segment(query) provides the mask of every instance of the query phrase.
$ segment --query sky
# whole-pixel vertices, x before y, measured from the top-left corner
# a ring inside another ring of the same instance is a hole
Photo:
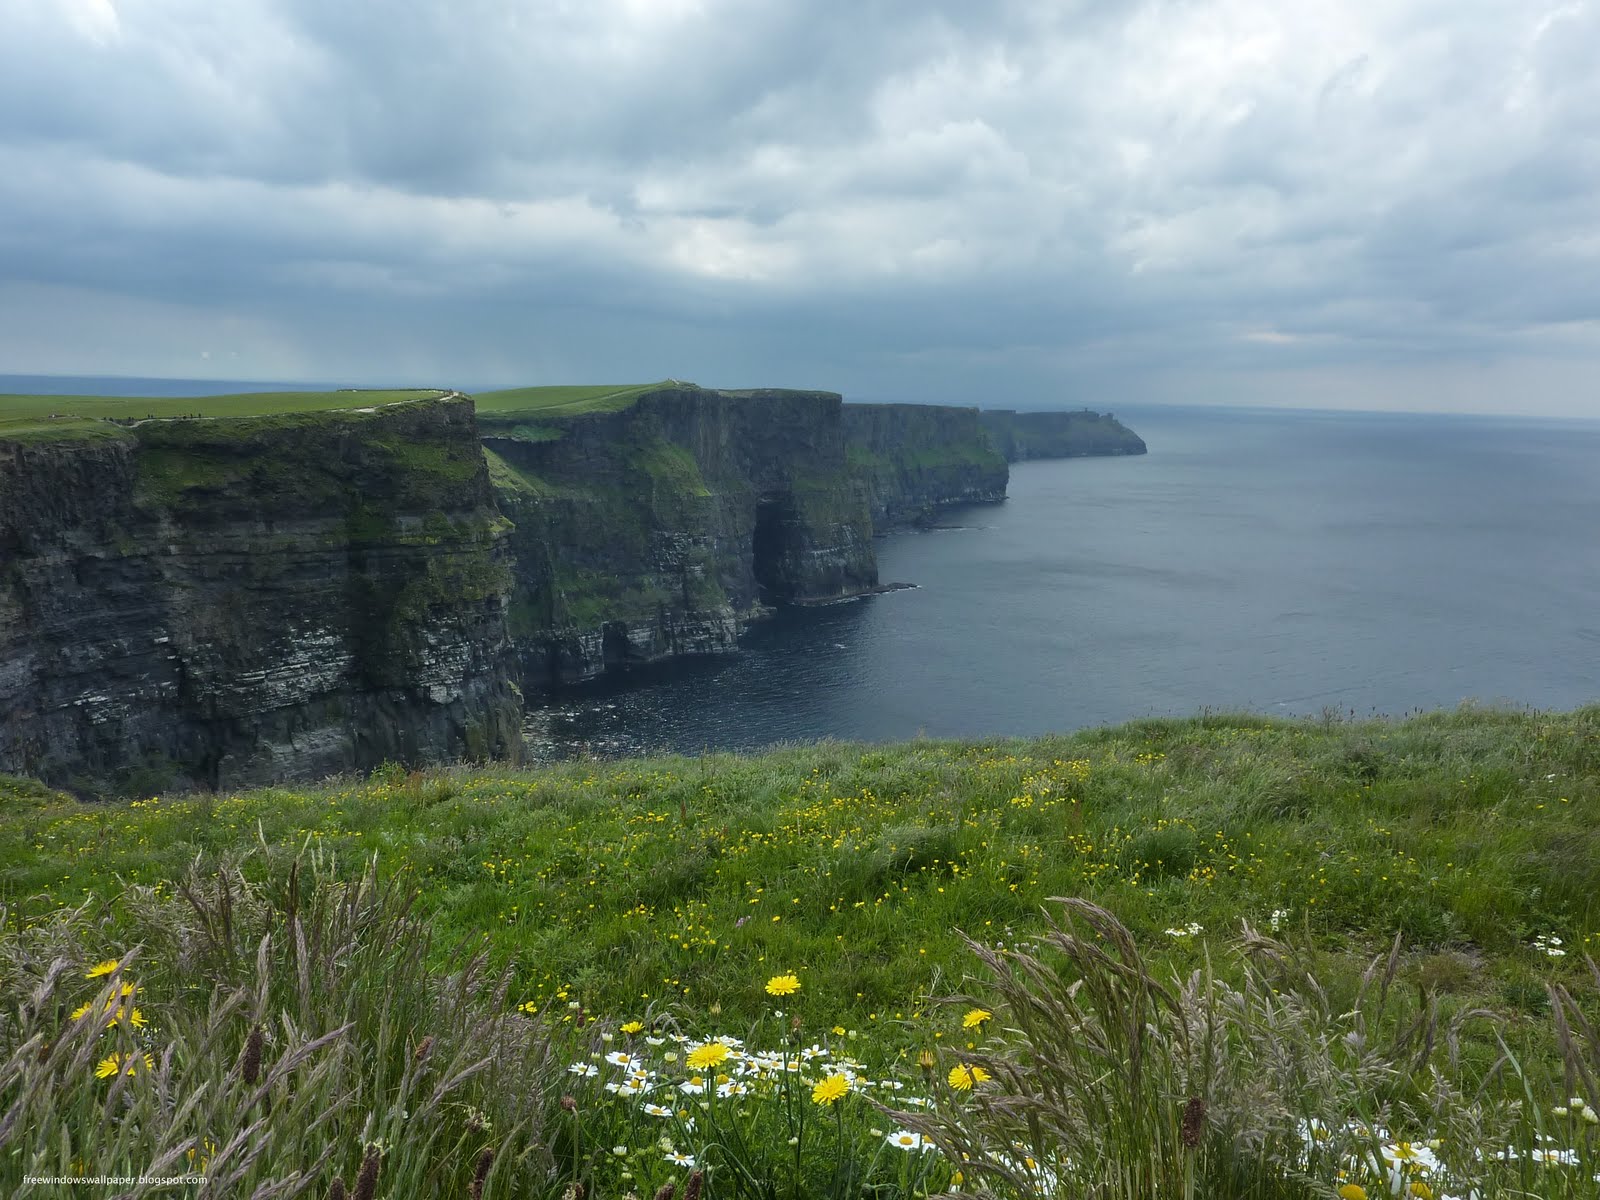
[[[1600,0],[338,0],[0,0],[0,372],[459,386],[689,379],[710,386],[826,387],[850,398],[1037,407],[1197,403],[1600,416]]]

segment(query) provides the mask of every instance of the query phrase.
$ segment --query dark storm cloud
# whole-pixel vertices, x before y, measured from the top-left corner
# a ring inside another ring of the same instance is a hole
[[[1600,0],[1361,0],[1316,8],[1243,0],[960,3],[677,0],[329,4],[318,0],[17,0],[0,43],[0,260],[0,369],[205,374],[220,356],[252,377],[421,371],[466,382],[665,375],[980,399],[1010,386],[1179,399],[1223,387],[1241,398],[1272,399],[1296,371],[1316,373],[1318,396],[1352,381],[1351,403],[1405,405],[1418,371],[1446,364],[1595,361],[1600,331]]]

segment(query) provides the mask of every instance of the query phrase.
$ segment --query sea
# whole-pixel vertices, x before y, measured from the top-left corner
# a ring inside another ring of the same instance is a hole
[[[1174,407],[1117,413],[1148,442],[1148,455],[1015,463],[1004,503],[946,510],[937,529],[889,534],[877,543],[881,579],[913,587],[824,607],[786,610],[748,633],[738,656],[642,668],[616,680],[569,689],[528,714],[529,749],[536,758],[741,749],[820,739],[869,742],[1034,735],[1156,717],[1232,711],[1281,716],[1379,717],[1468,704],[1561,710],[1600,701],[1600,421]]]
[[[886,534],[877,544],[881,580],[912,586],[834,605],[785,610],[746,633],[739,654],[651,666],[548,696],[529,710],[525,730],[532,759],[740,749],[823,739],[878,743],[913,738],[987,738],[1075,730],[1141,718],[1235,711],[1284,716],[1384,717],[1466,704],[1563,709],[1600,701],[1600,421],[1223,408],[1174,407],[1118,410],[1149,446],[1146,456],[1015,463],[1004,503],[947,509],[935,529]],[[181,395],[283,386],[204,381],[0,378],[0,391]]]

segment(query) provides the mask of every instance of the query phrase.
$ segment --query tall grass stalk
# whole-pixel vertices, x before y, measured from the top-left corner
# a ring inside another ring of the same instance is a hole
[[[446,951],[447,973],[429,967],[440,958],[398,884],[381,882],[372,863],[354,882],[335,881],[314,859],[296,864],[278,886],[250,884],[233,866],[185,879],[175,900],[134,888],[122,899],[117,925],[137,930],[143,945],[108,944],[95,905],[84,905],[0,940],[0,964],[12,1001],[0,1016],[0,1195],[52,1194],[51,1187],[27,1182],[33,1176],[195,1177],[197,1197],[324,1195],[339,1176],[388,1196],[525,1194],[552,1178],[541,1118],[548,1057],[537,1025],[509,1011],[504,978],[488,975],[482,953]],[[102,959],[116,964],[103,977],[84,978]],[[144,1182],[124,1193],[139,1197],[162,1189]]]
[[[1544,1099],[1508,1049],[1486,1068],[1467,1065],[1459,1053],[1464,1026],[1495,1017],[1472,1008],[1443,1019],[1434,997],[1401,998],[1399,942],[1370,964],[1348,1009],[1332,1004],[1326,990],[1290,947],[1245,926],[1237,945],[1242,961],[1237,984],[1222,983],[1207,966],[1183,978],[1160,980],[1148,969],[1131,934],[1110,912],[1085,900],[1058,898],[1060,919],[1047,919],[1043,935],[1022,947],[998,948],[967,940],[983,969],[982,990],[949,1001],[992,1008],[1002,1028],[984,1045],[957,1057],[989,1077],[964,1096],[953,1091],[935,1112],[894,1112],[895,1120],[927,1137],[959,1168],[963,1195],[1092,1197],[1103,1200],[1222,1196],[1243,1200],[1295,1200],[1336,1194],[1421,1197],[1600,1196],[1587,1098],[1573,1099],[1564,1131],[1552,1140]],[[1552,992],[1559,1030],[1576,1081],[1593,1086],[1596,1030],[1569,992]]]

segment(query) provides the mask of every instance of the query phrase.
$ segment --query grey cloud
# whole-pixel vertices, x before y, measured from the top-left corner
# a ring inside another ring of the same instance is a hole
[[[1125,385],[1182,399],[1182,378],[1305,371],[1596,353],[1581,323],[1600,319],[1600,76],[1600,2],[1363,0],[1317,9],[1248,0],[969,3],[632,0],[532,4],[157,0],[20,0],[19,37],[0,45],[0,248],[15,305],[29,286],[55,298],[60,337],[0,345],[0,370],[71,369],[71,330],[116,342],[116,320],[147,299],[154,315],[140,324],[139,371],[168,342],[175,372],[187,373],[182,314],[195,304],[239,316],[254,375],[430,368],[480,382],[595,377],[625,366],[640,376],[728,372],[886,392],[902,386],[953,398],[1009,378],[1032,388]],[[105,298],[74,319],[61,287]],[[26,356],[50,343],[51,363]]]

